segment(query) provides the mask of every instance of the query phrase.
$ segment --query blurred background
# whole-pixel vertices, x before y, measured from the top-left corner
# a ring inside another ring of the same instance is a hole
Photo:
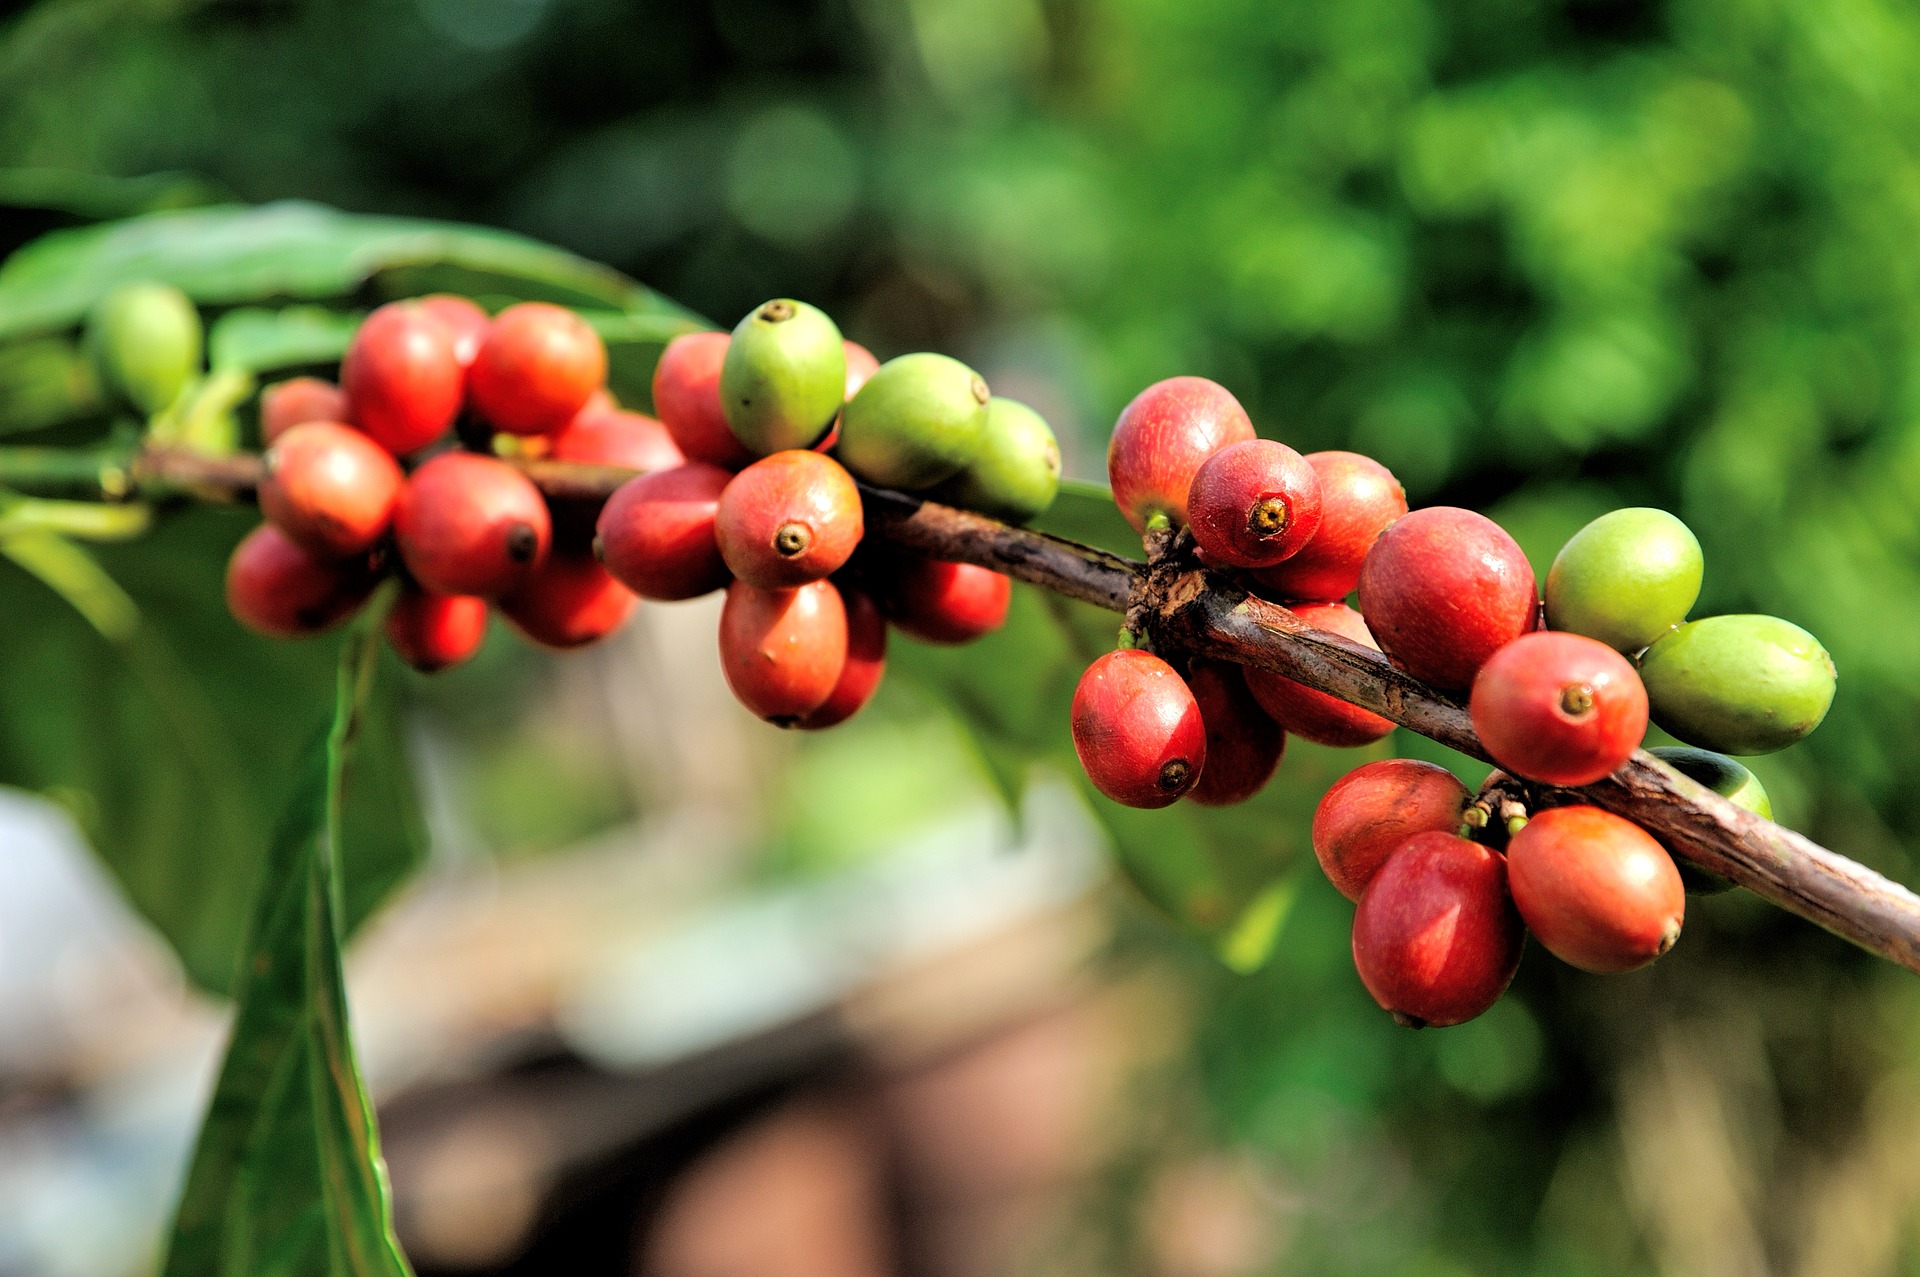
[[[1099,479],[1112,417],[1149,380],[1195,372],[1227,384],[1271,437],[1377,455],[1421,504],[1471,504],[1502,520],[1543,568],[1567,534],[1614,505],[1665,505],[1697,531],[1709,562],[1699,613],[1769,610],[1818,633],[1842,672],[1826,730],[1757,766],[1784,823],[1908,883],[1920,798],[1920,12],[1895,0],[822,0],[41,0],[0,27],[0,240],[151,209],[287,198],[505,226],[609,263],[722,325],[776,294],[813,300],[881,355],[944,349],[1050,417],[1075,476]],[[733,707],[715,669],[708,603],[646,608],[618,641],[559,660],[497,633],[474,668],[406,684],[403,731],[433,837],[428,866],[366,924],[348,962],[357,1031],[384,1120],[402,1236],[421,1271],[796,1277],[814,1274],[1843,1274],[1920,1273],[1920,984],[1742,893],[1690,899],[1687,935],[1654,969],[1598,979],[1531,952],[1508,999],[1461,1029],[1397,1030],[1352,973],[1346,903],[1313,870],[1305,816],[1343,769],[1392,750],[1441,757],[1405,734],[1358,757],[1294,743],[1270,792],[1242,810],[1139,815],[1089,800],[1071,775],[1063,696],[1110,633],[1047,626],[1047,603],[1023,590],[1007,632],[960,654],[897,645],[888,686],[861,719],[817,740],[781,736]],[[117,1277],[149,1268],[225,1032],[222,1002],[200,992],[84,844],[85,804],[36,784],[0,802],[0,1274]],[[8,567],[0,629],[12,682],[57,680],[65,667],[30,635],[52,607]],[[207,582],[245,519],[212,516],[159,544]],[[318,721],[324,680],[291,680],[254,712]],[[208,646],[252,651],[229,624]]]

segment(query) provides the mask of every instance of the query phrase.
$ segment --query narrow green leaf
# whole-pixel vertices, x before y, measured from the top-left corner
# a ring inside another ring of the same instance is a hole
[[[363,317],[359,312],[345,313],[319,306],[301,305],[280,308],[242,307],[224,313],[211,325],[208,341],[211,368],[218,370],[230,369],[254,374],[288,368],[337,363],[343,356],[352,335]]]
[[[105,638],[116,643],[130,642],[140,623],[138,606],[88,552],[50,529],[27,527],[0,534],[0,552],[43,582],[64,599]]]

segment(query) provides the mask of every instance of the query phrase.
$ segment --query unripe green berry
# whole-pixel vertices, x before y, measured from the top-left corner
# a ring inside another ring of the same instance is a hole
[[[920,491],[953,476],[978,459],[986,436],[990,395],[984,379],[961,362],[932,352],[905,355],[885,363],[845,407],[836,454],[856,476],[883,487]]]
[[[173,403],[188,380],[200,371],[204,333],[199,315],[187,295],[172,285],[148,282],[121,285],[99,301],[89,315],[86,328],[86,347],[102,385],[144,415],[153,415]]]
[[[1687,526],[1668,512],[1650,507],[1615,510],[1587,524],[1563,546],[1547,574],[1545,593],[1548,626],[1590,637],[1631,655],[1684,622],[1699,593],[1703,571],[1701,547]]]
[[[994,396],[988,403],[985,433],[981,448],[972,463],[937,489],[936,496],[944,502],[1014,523],[1024,523],[1044,512],[1053,502],[1060,483],[1061,458],[1057,440],[1045,420],[1032,409],[1016,401]]]
[[[1808,735],[1824,719],[1835,692],[1836,674],[1830,655],[1812,634],[1778,617],[1751,614],[1714,617],[1687,623],[1655,642],[1643,656],[1640,671],[1649,699],[1653,721],[1680,740],[1719,752],[1740,755],[1764,754],[1786,748]]]
[[[745,447],[762,456],[785,450],[810,448],[825,435],[844,402],[846,370],[842,335],[831,319],[814,307],[791,299],[776,299],[759,306],[736,326],[722,362],[719,385],[723,411],[730,429]]]

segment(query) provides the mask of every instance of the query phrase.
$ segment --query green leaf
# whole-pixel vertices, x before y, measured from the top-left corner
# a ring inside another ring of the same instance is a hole
[[[652,412],[652,381],[654,368],[666,344],[683,333],[710,328],[712,326],[684,312],[662,313],[619,313],[592,311],[582,313],[606,343],[608,354],[608,384],[622,406]]]
[[[209,333],[210,366],[217,371],[227,369],[256,373],[303,366],[338,363],[362,317],[359,313],[343,313],[318,306],[300,305],[281,308],[243,307],[224,313],[212,326]]]

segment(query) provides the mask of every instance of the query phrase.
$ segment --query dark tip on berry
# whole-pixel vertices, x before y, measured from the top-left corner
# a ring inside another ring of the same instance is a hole
[[[760,309],[757,316],[762,321],[772,323],[784,322],[793,318],[797,311],[793,303],[789,300],[781,299],[765,303]]]
[[[1164,763],[1160,770],[1157,783],[1163,791],[1171,792],[1180,789],[1186,782],[1191,772],[1191,765],[1184,759],[1177,758]]]
[[[531,562],[538,551],[539,541],[538,534],[532,526],[524,522],[516,522],[507,531],[505,541],[507,555],[514,562],[523,564]]]
[[[791,729],[796,727],[800,721],[800,716],[790,715],[774,716],[766,720],[772,725],[784,729]]]
[[[1663,931],[1657,950],[1657,955],[1662,956],[1672,948],[1680,935],[1681,927],[1677,920],[1669,920]]]
[[[991,397],[989,389],[985,381],[977,374],[972,377],[971,384],[971,392],[973,396],[980,404],[984,405],[988,403]]]
[[[784,557],[791,558],[804,553],[811,545],[812,537],[810,528],[802,523],[790,522],[780,526],[776,531],[773,540],[773,546],[777,553]]]
[[[592,538],[591,553],[596,561],[604,563],[605,557],[603,539],[597,534]]]
[[[1287,503],[1282,497],[1274,496],[1256,503],[1249,512],[1247,529],[1251,535],[1261,538],[1274,537],[1284,532],[1290,521],[1290,511]]]
[[[1402,1012],[1396,1011],[1391,1013],[1393,1020],[1400,1026],[1411,1029],[1421,1029],[1427,1026],[1427,1022],[1421,1018]]]
[[[1591,712],[1594,704],[1594,694],[1591,686],[1584,684],[1577,684],[1564,687],[1559,697],[1561,709],[1570,716],[1581,717]]]

